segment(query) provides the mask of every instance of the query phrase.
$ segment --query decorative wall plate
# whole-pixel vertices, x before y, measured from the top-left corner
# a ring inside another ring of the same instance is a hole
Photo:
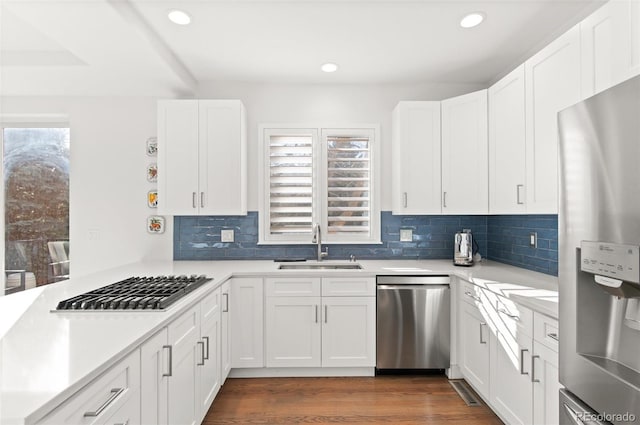
[[[147,203],[150,208],[157,208],[158,200],[158,194],[157,190],[152,190],[148,192],[147,197]]]
[[[151,137],[147,139],[146,144],[146,154],[149,156],[156,156],[157,154],[157,137]]]
[[[147,180],[150,182],[156,182],[157,180],[157,172],[158,172],[156,163],[153,163],[148,165],[147,170]]]
[[[165,220],[163,216],[154,216],[156,215],[147,217],[147,232],[154,234],[159,234],[164,233],[165,227]]]

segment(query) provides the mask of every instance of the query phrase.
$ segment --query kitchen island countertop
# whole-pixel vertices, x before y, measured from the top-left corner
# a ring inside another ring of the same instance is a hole
[[[308,276],[355,276],[442,274],[453,275],[499,293],[543,313],[557,318],[557,278],[495,262],[485,261],[472,267],[455,267],[450,260],[362,260],[362,270],[278,270],[278,263],[270,261],[199,261],[145,262],[126,265],[0,298],[0,424],[33,424],[62,402],[123,358],[156,332],[231,277]],[[60,300],[133,276],[206,274],[214,280],[179,300],[165,311],[93,312],[68,311],[52,312]],[[326,261],[326,263],[348,263],[344,261]]]

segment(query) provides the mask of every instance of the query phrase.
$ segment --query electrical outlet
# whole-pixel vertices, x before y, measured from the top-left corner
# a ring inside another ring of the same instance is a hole
[[[529,243],[530,247],[535,248],[537,248],[537,232],[530,232],[530,239]]]
[[[224,229],[222,230],[221,231],[221,241],[224,242],[234,242],[234,230],[232,229]]]
[[[404,242],[408,242],[412,241],[412,229],[400,229],[400,241]]]

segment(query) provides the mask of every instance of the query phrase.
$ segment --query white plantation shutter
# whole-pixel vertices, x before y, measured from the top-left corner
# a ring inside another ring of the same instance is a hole
[[[352,235],[361,235],[368,236],[371,228],[371,156],[370,152],[371,146],[370,135],[366,134],[345,135],[339,131],[335,130],[325,135],[327,165],[326,172],[326,210],[327,234]]]
[[[302,238],[310,242],[314,216],[314,147],[317,138],[315,130],[296,132],[287,131],[277,132],[267,132],[268,154],[268,220],[269,234],[277,239]]]
[[[322,129],[322,141],[318,139],[319,129],[276,128],[261,126],[261,148],[264,160],[263,165],[264,186],[261,192],[260,231],[260,243],[278,244],[311,243],[313,223],[321,223],[324,243],[379,243],[379,215],[374,177],[377,143],[375,139],[377,127],[373,126],[362,129]]]

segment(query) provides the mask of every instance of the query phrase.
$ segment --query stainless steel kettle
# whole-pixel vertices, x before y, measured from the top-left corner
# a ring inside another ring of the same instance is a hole
[[[465,229],[461,232],[456,232],[454,239],[454,260],[453,258],[454,265],[463,266],[472,266],[474,262],[474,255],[477,250],[477,242],[474,241],[470,229]]]

